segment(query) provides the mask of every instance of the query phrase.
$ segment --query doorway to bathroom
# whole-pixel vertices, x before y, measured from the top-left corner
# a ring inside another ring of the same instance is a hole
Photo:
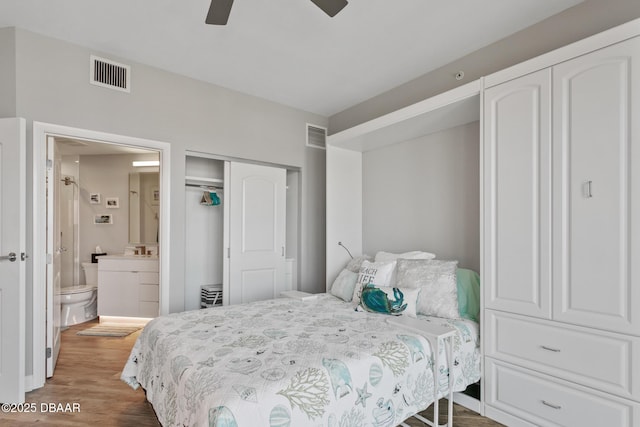
[[[52,135],[47,140],[47,150],[52,161],[47,170],[47,219],[49,224],[47,236],[48,253],[52,254],[51,263],[47,264],[47,283],[52,292],[53,309],[48,314],[47,322],[52,333],[48,339],[52,354],[47,363],[47,377],[53,375],[59,349],[60,330],[98,318],[98,257],[105,255],[124,255],[144,246],[146,254],[157,256],[159,244],[159,151],[135,147]],[[157,303],[156,308],[148,313],[154,317],[158,315]],[[102,289],[103,297],[108,298],[107,289]]]
[[[152,253],[158,260],[158,301],[154,316],[165,310],[162,305],[163,292],[162,277],[168,277],[168,204],[166,199],[168,195],[169,144],[46,124],[34,123],[34,254],[45,252],[46,257],[33,257],[33,283],[47,283],[44,289],[33,286],[33,389],[42,386],[45,378],[53,375],[60,346],[60,329],[97,318],[97,287],[97,253],[123,255],[130,248],[145,246],[145,253]],[[166,247],[161,257],[159,249],[165,243]],[[42,366],[37,360],[46,360]]]

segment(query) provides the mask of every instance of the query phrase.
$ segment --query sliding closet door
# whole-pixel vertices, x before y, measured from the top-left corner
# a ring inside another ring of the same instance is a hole
[[[285,288],[286,188],[286,169],[235,162],[229,162],[227,192],[228,213],[225,227],[229,232],[228,242],[229,269],[228,280],[229,304],[235,304],[274,298],[278,296]]]

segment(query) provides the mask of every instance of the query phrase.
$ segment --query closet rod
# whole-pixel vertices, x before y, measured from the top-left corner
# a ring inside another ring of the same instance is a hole
[[[215,186],[198,184],[192,184],[186,183],[185,186],[190,187],[195,187],[197,188],[208,189],[223,190],[223,187],[219,187]]]

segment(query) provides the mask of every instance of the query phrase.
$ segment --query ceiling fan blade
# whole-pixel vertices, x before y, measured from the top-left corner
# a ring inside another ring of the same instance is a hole
[[[348,0],[311,0],[314,4],[324,11],[325,13],[331,17],[333,17],[339,12],[348,4]]]
[[[205,22],[206,24],[219,25],[226,25],[228,20],[233,2],[233,0],[212,0]]]

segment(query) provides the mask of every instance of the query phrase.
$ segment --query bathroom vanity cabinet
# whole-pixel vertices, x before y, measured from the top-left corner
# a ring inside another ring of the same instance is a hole
[[[159,263],[157,257],[134,256],[104,256],[99,258],[98,269],[98,316],[107,316],[141,317],[146,318],[157,317],[159,313]]]

